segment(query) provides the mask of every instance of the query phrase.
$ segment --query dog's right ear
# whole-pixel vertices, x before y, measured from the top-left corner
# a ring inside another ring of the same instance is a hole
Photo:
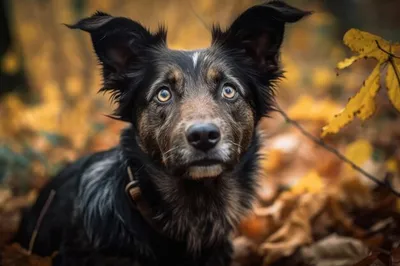
[[[279,52],[283,39],[285,28],[285,24],[296,22],[312,13],[313,12],[304,11],[289,5],[281,0],[272,0],[253,6],[246,10],[235,19],[228,29],[224,31],[218,26],[214,27],[212,33],[212,44],[220,45],[226,48],[241,50],[245,50],[246,56],[252,59],[258,69],[262,72],[268,71],[270,69],[277,69]]]
[[[121,17],[114,17],[108,14],[101,12],[97,12],[90,17],[85,18],[72,25],[65,25],[72,29],[79,29],[90,33],[93,46],[96,54],[102,66],[103,86],[100,91],[107,91],[111,92],[111,99],[117,103],[117,108],[110,117],[125,121],[130,121],[132,98],[136,87],[128,84],[134,84],[138,85],[141,81],[145,73],[138,73],[144,71],[144,65],[149,61],[146,57],[147,51],[150,47],[157,46],[166,45],[166,32],[165,28],[161,26],[158,31],[153,34],[137,22],[127,18]]]
[[[140,54],[145,48],[160,42],[165,43],[166,37],[166,33],[164,29],[160,27],[160,31],[154,34],[151,33],[139,23],[127,18],[121,17],[114,17],[108,14],[101,12],[97,12],[90,17],[85,18],[72,25],[66,25],[72,29],[79,29],[90,33],[94,49],[97,55],[99,60],[103,66],[104,81],[107,83],[108,75],[115,74],[124,74],[130,64],[135,62],[135,60],[140,60]]]

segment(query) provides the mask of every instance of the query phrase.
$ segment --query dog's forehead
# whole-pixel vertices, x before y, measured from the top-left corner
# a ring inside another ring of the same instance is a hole
[[[167,48],[160,50],[156,50],[155,58],[157,71],[158,75],[148,95],[152,95],[154,88],[167,79],[178,84],[176,88],[178,90],[182,93],[190,91],[197,91],[201,90],[214,89],[214,87],[210,86],[215,81],[222,77],[229,79],[230,83],[234,84],[243,94],[246,94],[237,72],[233,66],[235,66],[228,55],[216,47],[211,46],[207,48],[192,50],[174,50]],[[186,84],[183,86],[179,86],[179,84]]]
[[[168,52],[161,55],[160,60],[168,66],[174,66],[178,67],[182,71],[183,71],[185,75],[189,74],[193,74],[197,75],[202,68],[211,66],[215,63],[223,59],[219,57],[213,52],[212,48],[202,48],[204,49],[188,50],[176,50],[168,49]]]

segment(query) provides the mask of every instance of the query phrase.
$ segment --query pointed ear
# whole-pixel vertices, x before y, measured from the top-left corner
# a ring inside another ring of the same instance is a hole
[[[247,55],[255,62],[257,66],[264,70],[278,65],[279,50],[283,40],[285,23],[293,23],[310,14],[312,12],[303,11],[280,1],[275,0],[251,7],[241,14],[231,25],[226,31],[222,31],[219,27],[214,27],[212,34],[212,44],[226,46],[233,49],[244,49]]]
[[[131,62],[138,59],[138,57],[142,49],[158,42],[165,42],[166,36],[166,32],[162,29],[157,33],[153,35],[139,23],[127,18],[121,17],[114,17],[108,14],[101,12],[97,12],[90,17],[85,18],[72,25],[66,25],[72,29],[79,29],[90,33],[94,49],[104,69],[104,75],[115,73],[123,73]]]
[[[97,12],[90,17],[85,18],[72,25],[66,25],[72,29],[79,29],[90,33],[93,46],[96,54],[102,66],[103,86],[100,91],[104,92],[108,91],[111,92],[111,99],[117,103],[117,108],[110,117],[125,121],[130,121],[132,110],[132,102],[133,96],[144,76],[145,66],[148,61],[148,49],[157,45],[166,45],[166,31],[164,27],[160,27],[157,33],[152,34],[139,23],[127,18],[121,17],[114,17],[108,14],[101,12]]]

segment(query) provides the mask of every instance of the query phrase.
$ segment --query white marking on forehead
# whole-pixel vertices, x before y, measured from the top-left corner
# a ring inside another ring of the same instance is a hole
[[[198,55],[199,57],[200,52],[194,52],[192,56],[193,64],[194,67],[196,67],[198,59]]]

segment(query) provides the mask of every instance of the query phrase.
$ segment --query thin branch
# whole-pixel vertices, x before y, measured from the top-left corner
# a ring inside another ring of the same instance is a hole
[[[389,57],[389,62],[392,66],[394,70],[395,75],[400,86],[400,73],[399,73],[395,63],[393,59],[393,57]]]
[[[389,55],[390,59],[392,57],[397,58],[399,59],[400,57],[397,56],[387,51],[382,48],[377,40],[375,40],[376,43],[379,49],[385,53]]]
[[[207,30],[211,30],[211,28],[206,22],[196,11],[193,5],[192,1],[189,1],[189,5],[191,10],[195,16],[200,22]]]
[[[283,116],[286,121],[295,127],[305,136],[310,139],[314,142],[330,152],[349,165],[355,170],[359,172],[372,181],[379,185],[387,188],[394,194],[400,198],[400,192],[396,191],[388,179],[384,181],[379,180],[379,179],[358,166],[353,162],[333,147],[327,144],[321,139],[314,136],[302,127],[297,121],[293,120],[282,110],[278,104],[276,104],[276,110]]]
[[[37,221],[33,232],[30,240],[29,245],[28,254],[31,254],[33,249],[34,244],[39,230],[41,224],[44,217],[44,216],[48,210],[53,199],[56,193],[55,190],[51,190],[49,196],[46,201],[40,213],[39,217]]]

